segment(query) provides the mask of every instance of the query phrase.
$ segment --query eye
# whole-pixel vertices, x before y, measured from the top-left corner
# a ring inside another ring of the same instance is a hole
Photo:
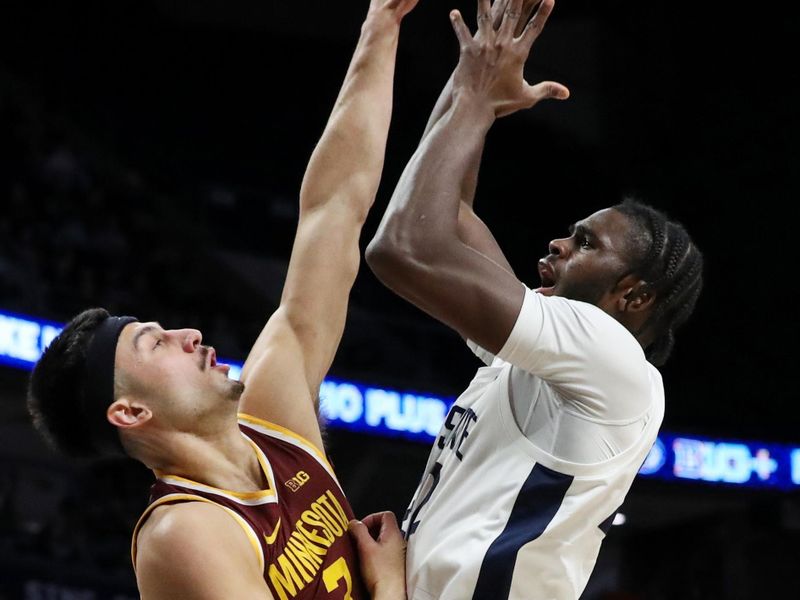
[[[154,344],[154,349],[159,346],[162,345],[162,341],[161,339],[157,339],[155,345]]]
[[[583,235],[582,235],[577,238],[577,239],[579,247],[583,249],[591,249],[592,247],[591,243],[587,237]]]

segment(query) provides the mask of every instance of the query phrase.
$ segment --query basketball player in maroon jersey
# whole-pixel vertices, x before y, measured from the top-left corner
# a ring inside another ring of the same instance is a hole
[[[384,560],[396,560],[403,546],[391,515],[376,515],[354,525],[355,538],[365,553],[365,580],[361,578],[355,544],[347,532],[353,515],[324,452],[316,405],[318,389],[332,362],[343,331],[349,294],[360,263],[358,237],[379,185],[392,106],[393,75],[400,23],[418,0],[371,0],[355,52],[328,124],[310,160],[300,191],[300,217],[280,306],[267,323],[248,356],[238,382],[227,377],[228,367],[217,363],[215,352],[195,329],[166,330],[158,323],[111,316],[104,309],[90,309],[75,317],[44,353],[31,376],[28,403],[36,425],[57,448],[76,457],[122,452],[150,467],[158,478],[151,491],[151,502],[134,531],[132,553],[139,589],[144,600],[167,598],[196,599],[227,598],[322,599],[405,598],[403,573],[377,578]]]

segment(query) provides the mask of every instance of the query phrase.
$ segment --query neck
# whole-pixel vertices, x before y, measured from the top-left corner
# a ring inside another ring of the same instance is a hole
[[[264,489],[267,484],[256,454],[250,442],[242,435],[235,422],[232,426],[211,434],[207,433],[183,432],[173,431],[161,436],[159,440],[147,440],[141,447],[138,458],[147,466],[157,473],[177,476],[222,489],[246,492]]]
[[[640,314],[621,321],[644,349],[651,345],[654,340],[653,329],[647,325],[649,325],[646,317],[642,318]]]

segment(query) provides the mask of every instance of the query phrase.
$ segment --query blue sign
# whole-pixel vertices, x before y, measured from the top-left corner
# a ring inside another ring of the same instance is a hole
[[[640,471],[643,476],[665,479],[695,481],[751,487],[782,489],[795,489],[800,487],[800,448],[780,445],[748,441],[717,440],[693,436],[680,436],[664,433],[659,438]]]
[[[55,323],[41,320],[36,320],[9,313],[0,313],[0,364],[24,368],[32,368],[45,348],[61,331],[61,326]]]
[[[435,439],[454,400],[427,395],[398,391],[328,378],[323,383],[320,390],[321,405],[320,412],[325,416],[329,423],[341,428],[359,432],[376,433],[430,443]]]
[[[640,476],[670,480],[785,490],[800,489],[800,447],[745,441],[723,440],[663,433],[659,436],[641,468]],[[320,388],[321,410],[331,427],[383,436],[398,437],[430,444],[435,440],[454,399],[416,392],[401,391],[327,377]],[[8,313],[0,313],[0,363],[21,368],[31,369],[47,346],[62,329],[59,324]],[[231,366],[229,377],[236,379],[240,378],[242,363],[218,359]]]
[[[791,451],[791,479],[794,484],[800,486],[800,448]]]

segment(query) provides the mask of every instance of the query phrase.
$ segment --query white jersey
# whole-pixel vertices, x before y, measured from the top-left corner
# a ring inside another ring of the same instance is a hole
[[[663,418],[664,396],[660,374],[645,358],[642,347],[622,325],[594,305],[528,291],[512,333],[496,358],[471,343],[473,350],[487,362],[453,406],[432,449],[426,471],[402,523],[408,540],[407,559],[408,596],[410,600],[520,599],[563,600],[579,598],[592,572],[603,538],[654,441]]]

